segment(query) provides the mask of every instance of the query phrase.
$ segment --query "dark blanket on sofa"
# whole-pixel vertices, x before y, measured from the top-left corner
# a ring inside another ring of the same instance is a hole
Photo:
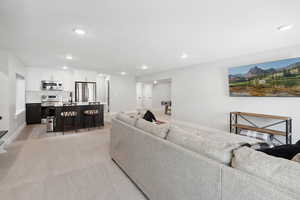
[[[300,140],[295,144],[282,145],[271,148],[257,150],[272,156],[283,158],[291,160],[296,154],[300,153]]]
[[[144,116],[143,119],[147,120],[145,121],[153,122],[157,121],[154,115],[151,111],[147,110],[147,111]]]

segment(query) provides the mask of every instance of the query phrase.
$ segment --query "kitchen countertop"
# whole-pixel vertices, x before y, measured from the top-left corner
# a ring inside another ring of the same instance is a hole
[[[61,107],[64,105],[62,104],[66,104],[69,102],[43,102],[41,106],[44,107]],[[76,106],[86,106],[90,105],[89,102],[76,102]],[[104,104],[99,104],[102,105]]]

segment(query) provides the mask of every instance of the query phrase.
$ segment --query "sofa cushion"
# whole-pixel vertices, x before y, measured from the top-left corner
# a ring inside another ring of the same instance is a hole
[[[136,123],[136,127],[152,134],[161,138],[163,138],[165,139],[168,133],[169,129],[169,124],[162,124],[158,125],[147,121],[143,119],[139,118]]]
[[[292,191],[298,193],[300,190],[300,165],[292,161],[276,157],[270,156],[262,152],[256,151],[250,148],[244,147],[234,151],[234,156],[232,160],[232,167],[248,173],[261,178],[274,184],[287,188]]]
[[[176,130],[186,132],[192,134],[198,135],[199,129],[197,128],[187,126],[174,124],[175,123],[171,123],[170,126],[170,132],[174,130],[175,132]]]
[[[177,128],[171,128],[171,129],[168,135],[167,140],[183,147],[187,149],[206,156],[219,162],[229,165],[231,161],[232,155],[233,150],[242,146],[248,143],[248,138],[241,136],[230,134],[215,134],[204,132],[201,134],[190,133],[185,130]],[[249,140],[251,144],[257,142],[257,140]]]
[[[252,145],[256,144],[261,143],[261,141],[257,139],[244,136],[235,134],[221,130],[207,127],[201,126],[195,126],[197,125],[191,126],[193,125],[179,124],[177,121],[176,123],[172,122],[170,125],[170,131],[171,133],[172,129],[180,129],[191,134],[201,136],[206,136],[211,138],[212,140],[217,137],[221,140],[223,140],[231,142],[236,142],[240,143],[243,142]]]
[[[136,117],[130,116],[124,113],[119,113],[116,115],[116,119],[117,119],[130,125],[135,126],[137,119]]]
[[[300,164],[300,153],[299,153],[293,157],[292,161],[299,162]]]
[[[253,145],[261,143],[263,141],[253,138],[252,138],[245,136],[231,133],[223,131],[215,131],[214,133],[210,132],[209,131],[208,137],[213,140],[216,139],[221,140],[225,142],[230,143],[246,144]]]
[[[195,124],[183,122],[177,121],[172,121],[170,125],[171,128],[180,128],[188,132],[197,134],[198,135],[202,135],[203,133],[218,134],[228,133],[228,132],[213,128],[209,128],[209,127],[202,126]]]
[[[189,132],[185,130],[178,127],[176,127],[172,126],[171,128],[170,126],[170,130],[167,137],[167,140],[171,142],[181,146],[185,146],[188,141],[188,138],[190,138],[194,136],[197,136],[197,133],[195,132]]]

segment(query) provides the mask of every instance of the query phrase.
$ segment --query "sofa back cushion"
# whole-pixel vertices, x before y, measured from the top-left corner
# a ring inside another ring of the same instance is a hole
[[[116,115],[116,119],[117,119],[130,125],[135,126],[137,119],[136,117],[130,116],[124,113],[119,113]]]
[[[182,130],[193,135],[209,137],[210,139],[214,140],[214,138],[218,138],[218,139],[230,142],[239,143],[246,143],[252,145],[260,143],[261,141],[256,139],[240,135],[230,133],[225,131],[212,128],[210,128],[202,126],[197,125],[199,126],[193,125],[195,126],[183,124],[179,124],[179,122],[172,122],[170,125],[170,132],[173,130]]]
[[[158,125],[147,121],[143,119],[139,118],[136,123],[136,127],[152,134],[161,138],[165,139],[169,131],[169,125],[167,124],[162,124]]]
[[[182,125],[178,125],[175,123],[170,123],[170,131],[181,131],[195,135],[198,135],[199,129],[195,127],[193,127]]]
[[[197,136],[197,133],[195,132],[189,132],[185,130],[178,127],[170,127],[170,130],[167,137],[167,140],[175,144],[182,146],[182,147],[189,146],[187,143],[188,143],[190,139],[188,138],[193,138],[193,136]]]
[[[247,147],[244,147],[234,151],[234,156],[232,160],[232,167],[261,178],[267,181],[277,185],[288,189],[294,192],[299,193],[300,189],[300,166],[298,163],[285,159],[270,156],[262,152],[259,152]]]
[[[231,134],[226,135],[222,134],[215,134],[204,132],[200,134],[190,133],[185,130],[177,128],[171,128],[167,138],[170,142],[174,143],[183,147],[187,149],[206,156],[211,159],[215,160],[224,164],[229,165],[231,161],[233,153],[233,150],[238,148],[247,143],[247,139],[248,138]]]
[[[172,120],[170,124],[170,127],[173,128],[179,128],[191,133],[196,133],[194,134],[200,135],[204,133],[217,134],[229,133],[228,132],[224,131],[214,128],[212,128],[191,123],[183,122],[175,120]]]

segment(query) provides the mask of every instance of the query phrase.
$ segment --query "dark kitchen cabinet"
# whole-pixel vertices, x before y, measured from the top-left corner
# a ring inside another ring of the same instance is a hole
[[[78,129],[84,128],[88,128],[104,126],[104,105],[102,104],[100,105],[78,105],[76,106],[78,111],[78,116],[76,120],[76,124]],[[55,132],[64,130],[63,129],[63,123],[62,125],[63,120],[61,114],[63,107],[61,106],[56,106],[55,109],[55,126],[54,130]],[[94,120],[84,115],[84,111],[89,110],[95,110],[93,109],[99,110],[99,114],[95,116],[95,121],[90,121],[92,120]],[[73,122],[69,119],[66,119],[65,123],[69,124]],[[67,129],[65,130],[68,130],[68,126]]]
[[[27,104],[26,105],[26,120],[27,124],[37,124],[41,123],[41,103],[29,103]]]

